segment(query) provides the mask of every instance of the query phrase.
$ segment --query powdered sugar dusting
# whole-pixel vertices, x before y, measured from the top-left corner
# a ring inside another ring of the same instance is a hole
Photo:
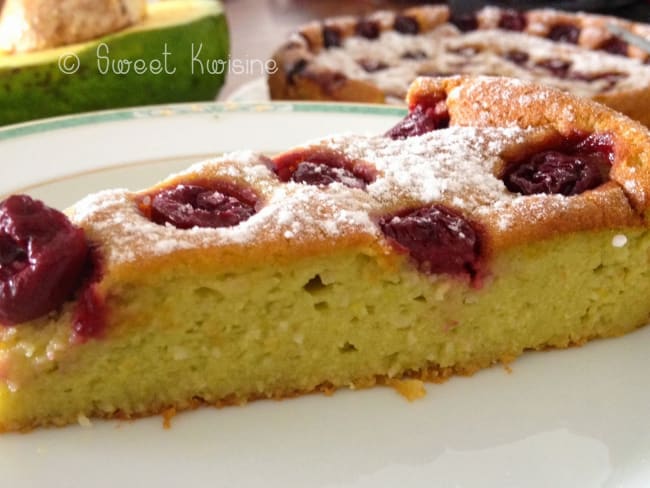
[[[364,234],[374,239],[380,234],[375,221],[383,215],[391,214],[406,207],[443,203],[475,218],[491,218],[524,197],[510,193],[495,173],[500,161],[500,154],[511,145],[522,143],[534,129],[452,127],[403,140],[394,140],[381,136],[340,135],[314,142],[300,149],[343,153],[353,160],[374,166],[378,174],[377,178],[363,190],[336,183],[323,187],[293,182],[281,183],[270,168],[268,157],[252,153],[235,153],[194,165],[186,171],[173,176],[163,184],[172,184],[195,178],[210,178],[233,180],[254,190],[261,199],[257,213],[234,227],[178,229],[170,225],[157,225],[142,215],[135,202],[137,194],[124,190],[105,191],[89,196],[71,210],[71,220],[85,228],[90,239],[101,244],[107,265],[133,262],[146,257],[165,255],[186,249],[232,246],[263,246],[270,243],[286,242],[289,247],[294,240],[335,241],[346,236]],[[508,228],[508,218],[499,219],[501,230]],[[564,197],[554,199],[560,204]]]
[[[580,95],[592,97],[601,93],[629,90],[645,87],[650,79],[650,65],[644,65],[640,60],[568,43],[555,42],[540,36],[546,34],[545,29],[537,28],[539,35],[496,29],[501,10],[486,8],[481,11],[481,29],[463,33],[450,24],[444,24],[415,36],[402,34],[393,30],[383,31],[378,39],[369,40],[359,36],[348,37],[340,48],[332,48],[320,51],[313,59],[314,66],[345,74],[349,78],[369,81],[379,87],[392,102],[402,103],[408,85],[419,75],[445,75],[460,74],[505,76],[540,82]],[[548,68],[548,61],[567,63],[566,73],[560,74]],[[510,53],[525,53],[526,60],[513,61]],[[377,65],[382,64],[382,69],[367,71],[363,65]],[[603,39],[603,29],[598,27],[599,39]],[[536,31],[534,25],[529,30]]]
[[[435,131],[405,140],[392,140],[382,137],[361,138],[353,136],[343,136],[330,139],[322,143],[333,151],[344,152],[353,158],[371,163],[381,173],[381,177],[367,187],[368,192],[379,204],[382,209],[397,208],[404,200],[420,204],[443,202],[469,213],[475,212],[479,207],[490,206],[503,199],[511,199],[512,195],[494,173],[500,160],[499,155],[506,146],[522,142],[527,131],[517,128],[480,129],[469,127],[453,127],[445,130]]]
[[[287,240],[326,237],[333,238],[355,232],[377,233],[376,229],[370,218],[371,199],[361,191],[354,192],[342,185],[333,185],[325,189],[297,183],[280,183],[269,167],[268,158],[260,154],[246,153],[234,153],[218,159],[202,162],[168,179],[169,184],[188,178],[215,178],[229,180],[235,177],[238,183],[254,189],[260,197],[261,207],[255,215],[236,226],[223,228],[196,228],[180,230],[170,225],[157,225],[142,215],[135,202],[137,194],[124,190],[105,191],[87,197],[70,210],[72,222],[84,227],[91,240],[102,244],[102,249],[107,265],[132,262],[147,256],[171,254],[179,250],[234,245],[246,246],[253,242],[262,244],[282,238]]]

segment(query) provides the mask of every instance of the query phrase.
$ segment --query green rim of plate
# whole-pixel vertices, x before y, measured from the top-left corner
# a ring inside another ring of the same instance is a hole
[[[243,112],[250,113],[302,113],[309,112],[335,114],[353,114],[387,116],[404,116],[407,112],[405,108],[385,105],[333,103],[287,102],[269,102],[265,103],[245,102],[207,102],[201,103],[164,105],[86,113],[86,114],[66,116],[24,123],[0,128],[0,141],[74,127],[130,120],[148,119],[187,115],[239,113]]]

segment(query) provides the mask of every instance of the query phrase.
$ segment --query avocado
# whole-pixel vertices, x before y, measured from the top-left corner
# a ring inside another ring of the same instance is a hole
[[[24,54],[0,54],[0,125],[15,123],[32,119],[95,110],[152,104],[208,100],[214,99],[225,81],[229,56],[229,37],[227,24],[222,5],[214,0],[170,0],[149,5],[147,16],[141,23],[107,36],[88,42]]]

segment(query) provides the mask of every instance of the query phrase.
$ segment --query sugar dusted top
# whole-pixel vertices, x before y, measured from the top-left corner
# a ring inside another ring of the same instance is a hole
[[[255,215],[231,227],[179,229],[173,226],[156,224],[144,216],[135,201],[144,194],[115,189],[88,196],[69,211],[72,221],[83,227],[91,240],[100,244],[107,266],[134,263],[150,257],[169,255],[181,250],[235,248],[244,253],[271,247],[284,249],[289,255],[293,246],[325,242],[336,243],[354,236],[381,244],[384,240],[377,224],[381,218],[405,209],[441,204],[479,223],[487,229],[492,246],[502,246],[564,232],[615,225],[628,225],[638,219],[620,185],[613,181],[596,190],[575,196],[551,195],[523,195],[509,190],[501,179],[505,155],[543,137],[548,131],[565,130],[568,123],[584,130],[584,120],[593,116],[594,110],[603,111],[598,119],[615,121],[607,131],[643,134],[637,126],[608,110],[551,89],[542,88],[519,81],[487,78],[471,79],[458,78],[437,81],[425,78],[411,89],[410,101],[444,90],[451,117],[451,127],[396,141],[384,135],[366,136],[347,134],[324,138],[293,149],[276,158],[318,161],[323,158],[372,169],[373,175],[365,186],[355,187],[336,181],[324,186],[280,179],[270,159],[264,155],[248,152],[232,153],[193,166],[184,172],[174,175],[154,188],[164,188],[200,180],[226,181],[254,191],[258,197]],[[528,119],[520,118],[525,106]]]

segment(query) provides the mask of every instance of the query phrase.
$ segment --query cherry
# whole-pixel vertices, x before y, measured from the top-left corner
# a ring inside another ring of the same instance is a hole
[[[571,61],[564,60],[556,58],[548,59],[537,62],[536,65],[541,68],[545,69],[552,73],[555,76],[561,78],[566,78],[570,69],[572,64]]]
[[[501,17],[498,24],[499,28],[515,31],[522,31],[526,28],[527,22],[525,15],[521,12],[514,10],[509,9],[502,12]]]
[[[419,27],[418,23],[416,19],[409,16],[399,15],[395,17],[394,24],[394,30],[403,34],[410,35],[416,35],[419,31]]]
[[[510,50],[503,55],[504,58],[518,65],[523,65],[527,63],[529,59],[529,54],[525,52],[518,50]]]
[[[557,42],[564,42],[568,43],[577,44],[580,34],[580,29],[572,24],[555,24],[550,30],[547,36],[550,39]]]
[[[375,181],[376,175],[375,169],[363,164],[354,165],[335,154],[321,153],[316,152],[312,153],[291,153],[275,158],[275,171],[282,182],[290,181],[318,186],[328,186],[334,182],[338,182],[350,188],[364,189],[366,185]]]
[[[611,37],[600,45],[598,49],[617,55],[626,56],[628,55],[628,44],[623,40],[617,37]]]
[[[307,161],[299,163],[295,171],[291,177],[291,181],[312,185],[323,186],[327,186],[335,182],[339,182],[351,188],[365,188],[365,183],[361,178],[357,178],[352,172],[344,168],[339,168],[320,163],[315,163]]]
[[[603,91],[609,90],[615,87],[618,82],[623,79],[628,75],[621,72],[611,71],[609,72],[591,73],[587,73],[573,72],[570,77],[572,79],[586,81],[590,82],[599,81],[604,81],[605,85]]]
[[[340,31],[338,28],[329,26],[323,26],[322,31],[323,44],[325,48],[336,47],[340,47],[342,43],[342,36]]]
[[[410,257],[416,261],[424,272],[436,274],[443,273],[476,277],[482,250],[480,235],[477,227],[456,211],[442,205],[438,204],[409,210],[380,219],[379,224],[382,231],[399,249],[409,253]]]
[[[452,76],[458,74],[453,72],[447,71],[426,69],[418,71],[418,76],[427,77],[441,77]]]
[[[107,325],[107,311],[105,301],[103,295],[97,290],[97,284],[102,278],[104,271],[103,258],[96,247],[91,247],[89,256],[85,270],[85,276],[78,297],[76,305],[74,310],[72,327],[74,335],[73,338],[79,342],[83,342],[91,338],[101,337]]]
[[[499,27],[502,29],[518,31],[523,31],[528,23],[524,14],[515,10],[505,10],[501,13],[501,17],[499,20]]]
[[[0,203],[0,322],[4,325],[13,325],[38,318],[58,308],[73,295],[80,283],[88,253],[88,248],[83,230],[74,226],[63,213],[25,195],[14,195]]]
[[[419,50],[413,50],[411,51],[406,51],[406,52],[402,54],[401,58],[404,59],[419,60],[427,58],[428,56],[425,51]]]
[[[106,327],[106,306],[103,298],[97,291],[95,286],[90,285],[84,288],[79,298],[75,309],[73,321],[73,331],[77,340],[81,342],[93,337],[100,337],[103,333]]]
[[[234,226],[246,220],[255,214],[256,195],[250,190],[238,187],[230,183],[218,181],[206,182],[199,181],[167,188],[148,196],[149,200],[143,197],[138,202],[142,212],[154,222],[161,225],[170,224],[180,229],[186,229],[197,227],[217,228]]]
[[[356,23],[355,31],[357,35],[369,39],[375,39],[379,37],[380,33],[380,27],[378,22],[365,19],[361,19]]]
[[[450,22],[457,27],[460,31],[464,32],[471,31],[478,29],[479,24],[476,15],[472,13],[473,14],[465,14],[455,15],[451,17]]]
[[[573,136],[562,140],[548,149],[528,156],[519,161],[508,165],[503,177],[504,183],[510,191],[527,195],[543,193],[549,194],[576,195],[590,189],[596,188],[607,180],[610,167],[614,157],[613,148],[613,143],[610,136],[605,134],[593,134],[588,137]]]
[[[409,137],[421,135],[434,130],[448,127],[450,120],[445,101],[439,100],[431,106],[426,106],[419,104],[414,106],[406,117],[387,132],[384,136],[394,139],[405,139]]]

